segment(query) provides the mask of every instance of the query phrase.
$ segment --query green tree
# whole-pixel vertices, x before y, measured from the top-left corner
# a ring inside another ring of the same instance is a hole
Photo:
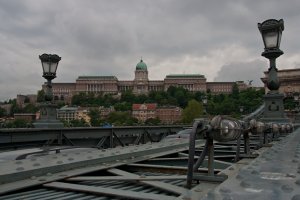
[[[132,90],[128,90],[124,92],[122,92],[121,97],[120,101],[121,100],[123,102],[131,102],[131,103],[135,102],[136,97],[133,93]]]
[[[119,126],[124,125],[133,125],[137,123],[138,121],[137,119],[133,118],[129,112],[111,112],[105,120],[109,123],[115,125]]]
[[[101,122],[102,122],[100,118],[100,111],[97,109],[91,109],[88,114],[90,118],[91,127],[92,126],[100,126]]]
[[[127,102],[119,102],[115,104],[114,107],[116,111],[126,111],[131,110],[132,106],[133,105]]]
[[[190,123],[196,118],[201,117],[202,114],[203,116],[203,105],[197,101],[193,99],[189,101],[187,107],[183,110],[182,117],[182,122],[185,123]]]
[[[160,119],[156,117],[157,118],[150,118],[145,121],[145,124],[148,125],[159,125],[161,121]]]
[[[22,111],[22,109],[17,105],[16,100],[17,99],[13,99],[11,102],[12,104],[10,113],[12,117],[14,114],[15,113],[21,113]]]
[[[36,113],[39,109],[33,104],[28,104],[23,108],[23,112],[26,113]]]
[[[237,83],[234,83],[232,90],[232,97],[234,98],[238,98],[239,96],[239,89]]]
[[[33,126],[25,120],[21,119],[17,119],[11,122],[5,123],[4,126],[6,128],[27,128]]]
[[[37,102],[41,102],[45,101],[45,92],[42,88],[42,90],[39,90],[37,94]]]
[[[7,116],[6,110],[0,107],[0,117],[2,117]]]
[[[89,126],[87,122],[83,119],[73,119],[75,120],[71,120],[70,123],[71,127],[88,127]]]

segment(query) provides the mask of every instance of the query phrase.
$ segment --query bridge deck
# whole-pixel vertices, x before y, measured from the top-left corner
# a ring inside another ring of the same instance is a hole
[[[228,179],[222,183],[209,180],[194,181],[192,190],[185,189],[186,180],[188,153],[188,141],[183,139],[168,140],[164,142],[140,145],[135,145],[104,150],[98,149],[89,149],[65,153],[60,153],[36,157],[31,157],[21,160],[9,161],[1,163],[0,174],[1,183],[0,188],[0,200],[29,199],[106,199],[215,199],[298,199],[300,192],[299,184],[298,163],[300,155],[299,129],[271,147],[265,147],[255,151],[261,155],[257,159],[245,158],[236,163],[233,162],[236,143],[224,144],[216,144],[215,149],[215,173],[222,175],[228,175]],[[206,160],[197,172],[198,176],[204,175],[208,172]],[[197,154],[201,153],[204,142],[200,139],[197,143]],[[257,142],[253,142],[252,149]]]

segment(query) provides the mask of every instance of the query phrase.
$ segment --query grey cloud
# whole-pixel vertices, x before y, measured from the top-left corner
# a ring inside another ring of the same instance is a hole
[[[222,67],[218,73],[214,81],[245,81],[247,84],[249,80],[253,80],[252,84],[255,86],[263,86],[263,84],[260,78],[264,77],[264,73],[262,73],[268,69],[267,64],[268,63],[258,60],[253,60],[255,61],[247,62],[243,62],[231,63],[227,65],[222,66]]]
[[[111,74],[124,79],[129,79],[133,77],[133,70],[141,55],[145,61],[157,65],[161,63],[170,63],[186,56],[195,58],[207,56],[212,59],[211,52],[236,44],[247,49],[250,58],[259,58],[263,48],[261,38],[256,24],[268,18],[285,19],[286,29],[283,34],[282,49],[285,53],[287,61],[290,54],[299,54],[300,45],[297,41],[300,28],[298,24],[300,3],[296,0],[281,1],[277,0],[270,0],[262,1],[258,0],[246,1],[226,0],[222,1],[216,0],[191,0],[187,1],[177,0],[131,0],[127,1],[117,0],[108,1],[100,0],[61,0],[28,0],[20,1],[12,0],[10,1],[0,1],[0,57],[3,71],[0,75],[0,82],[6,82],[9,87],[7,94],[0,92],[0,99],[16,96],[18,89],[12,80],[18,79],[23,80],[23,85],[28,85],[28,89],[36,84],[39,88],[42,83],[41,70],[38,55],[44,53],[56,53],[62,57],[59,67],[56,81],[72,82],[80,75],[98,74],[105,75]],[[11,68],[23,72],[14,75],[21,77],[8,79],[2,75],[8,73]],[[30,81],[24,78],[29,74],[39,76]],[[172,73],[173,67],[167,67],[163,70],[167,73]],[[243,63],[243,58],[237,59],[235,63]],[[151,74],[160,73],[152,70]],[[150,63],[149,67],[157,68]],[[221,68],[222,64],[214,68]],[[291,69],[295,66],[287,66]],[[196,64],[190,63],[191,66]]]

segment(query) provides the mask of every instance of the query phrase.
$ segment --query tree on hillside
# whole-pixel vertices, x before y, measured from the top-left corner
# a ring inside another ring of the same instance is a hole
[[[90,118],[90,122],[91,126],[100,126],[101,122],[100,115],[100,111],[97,109],[91,109],[88,114]]]
[[[135,117],[134,119],[129,112],[111,112],[105,120],[111,124],[118,126],[124,125],[126,126],[130,126],[138,123],[138,121]]]
[[[203,116],[203,105],[197,101],[193,99],[189,101],[187,106],[183,111],[182,118],[182,122],[185,123],[190,123],[196,118],[201,117],[202,114]]]
[[[0,117],[3,117],[7,115],[6,110],[0,107]]]
[[[44,102],[45,100],[45,92],[42,88],[42,90],[39,90],[37,94],[37,102]]]

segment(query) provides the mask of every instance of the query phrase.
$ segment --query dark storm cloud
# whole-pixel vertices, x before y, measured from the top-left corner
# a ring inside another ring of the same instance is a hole
[[[284,19],[286,27],[282,40],[282,49],[286,52],[280,59],[279,63],[285,68],[292,68],[299,65],[299,53],[300,45],[297,41],[300,27],[298,25],[300,3],[296,0],[281,1],[275,0],[262,1],[258,0],[246,1],[226,0],[222,1],[216,0],[190,0],[186,1],[178,0],[130,0],[126,1],[122,0],[103,1],[99,0],[39,0],[29,0],[23,1],[12,0],[8,1],[0,1],[0,58],[2,62],[0,82],[5,82],[7,86],[1,88],[0,99],[15,97],[17,93],[34,93],[39,89],[44,80],[41,76],[42,71],[38,55],[44,53],[56,53],[62,57],[55,82],[74,82],[79,75],[115,75],[120,79],[132,79],[135,66],[142,55],[148,66],[150,79],[163,79],[165,75],[172,73],[197,73],[204,74],[210,82],[226,69],[238,71],[238,75],[245,80],[249,78],[243,76],[243,69],[260,77],[255,71],[250,71],[246,66],[257,63],[263,48],[261,37],[257,28],[257,23],[269,18]]]

